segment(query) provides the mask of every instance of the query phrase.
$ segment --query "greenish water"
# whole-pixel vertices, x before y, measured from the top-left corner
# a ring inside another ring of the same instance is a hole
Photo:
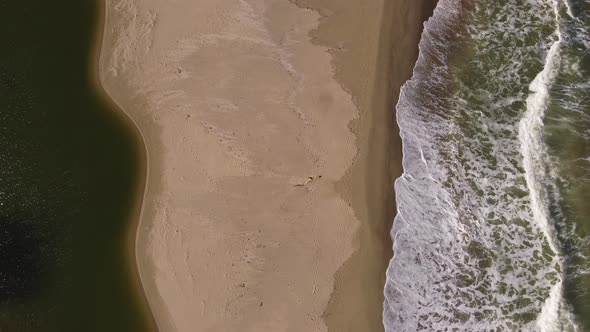
[[[569,0],[567,8],[560,8],[558,24],[561,37],[558,72],[551,86],[544,124],[544,136],[548,149],[548,154],[551,158],[556,185],[551,192],[551,205],[552,219],[557,220],[556,225],[557,235],[565,261],[564,295],[576,316],[582,331],[590,331],[590,143],[590,0]]]
[[[41,0],[0,0],[0,187],[0,331],[148,331],[151,327],[134,277],[133,263],[129,256],[129,231],[132,208],[138,198],[141,183],[142,151],[136,135],[128,123],[104,97],[95,85],[90,67],[101,2],[86,0],[45,1]]]
[[[398,211],[392,232],[394,240],[394,256],[390,265],[385,293],[384,320],[387,332],[408,331],[502,331],[569,332],[590,331],[590,0],[440,0],[433,16],[426,25],[420,47],[420,57],[411,80],[403,88],[397,108],[404,153],[404,174],[396,183]]]

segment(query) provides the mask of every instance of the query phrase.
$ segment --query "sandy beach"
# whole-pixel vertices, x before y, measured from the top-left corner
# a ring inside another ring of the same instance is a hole
[[[137,264],[146,296],[160,331],[382,331],[381,317],[386,266],[392,255],[389,231],[395,210],[393,183],[401,171],[399,138],[396,133],[394,107],[401,84],[411,76],[423,20],[430,16],[434,0],[297,0],[106,0],[105,28],[100,60],[100,79],[107,93],[130,116],[140,130],[147,150],[147,178],[143,207],[136,238]]]

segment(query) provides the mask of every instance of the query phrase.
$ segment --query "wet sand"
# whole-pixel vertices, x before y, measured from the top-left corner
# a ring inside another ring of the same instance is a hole
[[[137,262],[144,290],[161,331],[380,331],[385,269],[392,254],[389,232],[395,208],[392,191],[394,178],[400,173],[400,151],[393,110],[399,87],[412,73],[422,21],[431,10],[429,1],[355,1],[203,0],[198,1],[106,0],[106,22],[100,64],[101,81],[107,92],[138,126],[146,145],[148,165],[145,197],[136,240]]]
[[[418,46],[423,22],[430,18],[438,0],[403,1],[382,1],[298,0],[300,4],[318,9],[325,17],[318,31],[313,33],[316,43],[331,46],[336,70],[336,78],[351,95],[360,113],[359,118],[351,123],[351,127],[357,138],[358,152],[352,166],[338,184],[338,189],[346,201],[350,203],[362,224],[355,237],[355,252],[337,272],[334,291],[324,315],[330,331],[383,331],[382,319],[383,293],[387,266],[393,254],[391,239],[389,235],[396,209],[395,203],[394,182],[402,173],[401,156],[401,143],[395,118],[395,108],[401,87],[411,76],[418,54]]]

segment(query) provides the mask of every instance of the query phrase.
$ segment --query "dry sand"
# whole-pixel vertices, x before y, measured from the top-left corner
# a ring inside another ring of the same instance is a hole
[[[432,5],[430,0],[304,0],[290,2],[286,0],[106,0],[105,32],[100,63],[100,78],[107,92],[136,123],[146,144],[148,164],[146,189],[136,248],[139,270],[148,301],[161,331],[381,331],[382,293],[387,262],[392,253],[388,233],[394,210],[392,183],[399,170],[399,142],[396,136],[393,108],[400,85],[411,75],[422,21]]]

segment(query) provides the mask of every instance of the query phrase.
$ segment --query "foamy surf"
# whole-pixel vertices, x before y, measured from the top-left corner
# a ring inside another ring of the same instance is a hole
[[[560,26],[583,7],[572,7],[572,2],[546,0],[530,1],[509,0],[472,2],[441,0],[431,19],[426,23],[413,78],[403,87],[398,105],[398,120],[404,147],[404,174],[396,182],[398,212],[391,235],[394,241],[394,256],[390,263],[385,290],[384,321],[386,331],[583,331],[575,325],[577,305],[567,299],[572,290],[572,275],[572,248],[579,247],[580,240],[560,194],[567,179],[560,171],[560,160],[554,155],[553,140],[546,147],[545,120],[549,107],[555,108],[554,82],[563,79],[562,48],[570,54],[570,40],[564,41]],[[578,249],[575,257],[583,257]]]
[[[560,253],[554,257],[554,263],[559,267],[559,271],[563,271],[563,260],[559,246],[555,238],[556,229],[549,219],[547,187],[545,176],[548,172],[545,160],[547,152],[543,142],[543,121],[549,98],[549,90],[559,72],[560,62],[561,32],[558,24],[555,33],[555,39],[548,52],[543,70],[534,79],[529,88],[531,93],[527,100],[526,112],[520,123],[519,132],[525,175],[531,199],[531,207],[535,221],[542,230],[553,252]],[[573,322],[569,321],[569,312],[565,309],[567,305],[563,301],[562,285],[564,276],[560,273],[558,282],[554,285],[547,299],[537,320],[538,331],[547,332],[574,331],[578,330]],[[559,7],[561,2],[556,0],[553,4],[556,20],[559,21]],[[568,14],[571,12],[568,6]]]

